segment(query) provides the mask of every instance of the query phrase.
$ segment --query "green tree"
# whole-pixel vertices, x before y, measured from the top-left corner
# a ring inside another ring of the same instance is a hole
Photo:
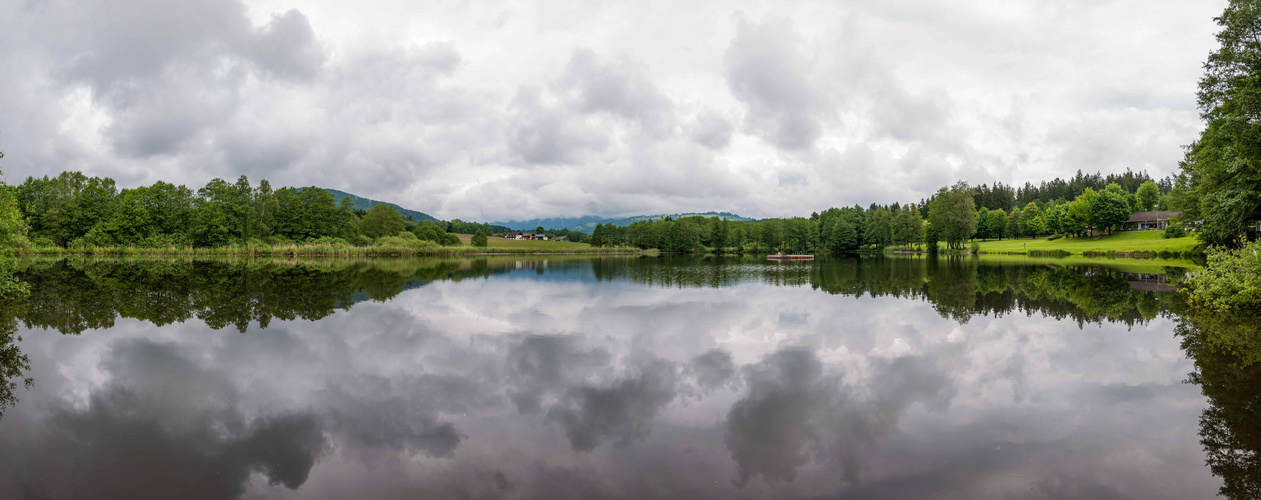
[[[996,236],[1001,241],[1005,234],[1009,234],[1006,229],[1008,215],[1004,209],[998,208],[988,212],[987,217],[988,221],[987,225],[992,236]]]
[[[476,233],[472,235],[471,240],[472,246],[484,248],[488,246],[488,239],[486,235],[479,229]],[[381,204],[376,206],[382,206]]]
[[[908,207],[898,211],[894,221],[894,243],[898,245],[908,245],[920,243],[923,238],[923,221],[918,211]]]
[[[836,220],[830,233],[829,250],[834,254],[840,254],[852,251],[859,247],[858,238],[853,223],[843,217]]]
[[[1030,201],[1020,212],[1020,227],[1025,236],[1035,237],[1045,232],[1045,226],[1041,209],[1034,203]]]
[[[988,239],[992,237],[992,230],[989,224],[989,217],[988,217],[990,210],[986,207],[981,206],[977,212],[977,231],[976,238],[984,239]]]
[[[1231,0],[1221,16],[1214,19],[1221,28],[1216,37],[1220,47],[1208,56],[1197,94],[1198,106],[1206,126],[1199,139],[1189,146],[1179,174],[1179,183],[1187,188],[1189,200],[1182,208],[1186,217],[1200,220],[1199,239],[1214,246],[1240,243],[1245,225],[1261,217],[1261,149],[1261,60],[1261,4],[1247,0]]]
[[[1065,232],[1063,228],[1063,223],[1065,208],[1065,204],[1057,204],[1048,209],[1044,215],[1045,227],[1046,231],[1053,234],[1061,234]]]
[[[1113,230],[1121,228],[1131,215],[1130,208],[1125,199],[1125,193],[1118,184],[1110,184],[1094,198],[1091,209],[1091,224],[1098,230],[1102,231],[1106,230],[1110,234]]]
[[[942,187],[929,203],[929,215],[928,219],[931,226],[935,228],[940,238],[946,242],[949,249],[963,250],[963,242],[975,233],[976,223],[975,203],[973,199],[972,191],[966,183],[960,181],[949,189]]]
[[[868,222],[867,230],[863,236],[863,244],[879,248],[883,248],[892,243],[892,237],[893,223],[892,216],[889,210],[882,208],[878,208],[870,213],[869,224]]]
[[[1160,203],[1160,188],[1156,188],[1154,181],[1149,180],[1141,184],[1138,189],[1134,194],[1134,199],[1137,206],[1136,212],[1149,212],[1156,209],[1156,204]]]
[[[544,227],[540,225],[541,226],[537,226],[534,232],[534,234],[541,234],[545,233],[545,231]]]
[[[25,246],[27,238],[27,227],[20,210],[15,190],[0,180],[0,254],[6,254],[14,252],[18,247]],[[0,281],[7,281],[4,276],[0,276]],[[0,283],[0,287],[4,287],[4,283]],[[1,159],[4,153],[0,153]],[[1,269],[0,274],[5,273]]]
[[[1008,214],[1005,226],[1006,233],[1014,237],[1019,238],[1023,233],[1021,225],[1021,211],[1019,208],[1013,207],[1012,211]]]
[[[397,234],[405,230],[405,219],[398,210],[391,206],[383,203],[371,206],[360,222],[359,227],[361,234],[374,239]]]
[[[1085,188],[1083,192],[1074,199],[1069,205],[1062,223],[1064,227],[1065,232],[1080,235],[1085,235],[1088,225],[1092,224],[1091,220],[1094,200],[1098,194],[1091,188]]]

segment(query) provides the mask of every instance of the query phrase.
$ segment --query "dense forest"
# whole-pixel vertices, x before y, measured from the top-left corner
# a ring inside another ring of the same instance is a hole
[[[327,189],[274,187],[265,179],[254,185],[243,175],[234,184],[217,178],[197,190],[164,182],[120,190],[113,179],[66,171],[56,177],[29,177],[20,184],[3,188],[15,229],[12,238],[23,233],[34,247],[84,248],[89,247],[214,247],[254,242],[269,245],[334,241],[361,246],[371,245],[383,238],[406,237],[447,246],[460,244],[457,234],[504,235],[508,227],[462,221],[416,220],[404,217],[395,207],[384,203],[359,210],[348,196],[338,200]],[[1115,229],[1133,211],[1172,208],[1172,180],[1154,181],[1144,173],[1127,172],[1120,175],[1079,175],[1069,180],[1057,179],[1017,190],[999,183],[971,187],[960,182],[919,203],[830,208],[804,217],[741,221],[720,217],[691,216],[638,221],[629,225],[599,224],[590,235],[567,229],[535,229],[556,238],[589,242],[595,246],[628,246],[674,252],[812,252],[821,251],[844,252],[895,245],[917,245],[941,242],[956,250],[969,238],[995,238],[1085,233],[1088,228]],[[1043,200],[1052,194],[1078,191],[1071,201],[1063,197]]]
[[[70,248],[124,246],[156,248],[167,247],[213,247],[254,241],[269,245],[337,240],[357,245],[368,245],[381,238],[402,236],[444,245],[459,245],[458,234],[502,232],[507,228],[461,221],[412,220],[403,216],[395,207],[381,203],[364,210],[355,208],[349,196],[338,200],[327,190],[315,188],[273,188],[266,179],[253,186],[245,175],[232,184],[217,178],[197,190],[160,181],[151,185],[119,190],[112,178],[89,177],[79,172],[65,172],[55,177],[29,177],[21,184],[3,188],[32,245]]]

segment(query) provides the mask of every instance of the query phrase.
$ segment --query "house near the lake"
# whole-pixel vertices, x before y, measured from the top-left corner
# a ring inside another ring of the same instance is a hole
[[[547,234],[540,234],[520,232],[508,232],[505,237],[508,239],[521,240],[548,240]]]
[[[1147,211],[1143,212],[1134,212],[1124,226],[1126,230],[1162,230],[1166,228],[1169,222],[1169,219],[1180,216],[1182,212],[1168,211]]]

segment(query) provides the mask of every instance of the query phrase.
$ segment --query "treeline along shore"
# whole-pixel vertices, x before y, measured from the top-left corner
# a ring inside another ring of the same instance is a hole
[[[636,222],[627,226],[598,224],[591,235],[565,229],[537,228],[529,237],[546,237],[547,241],[507,239],[509,227],[462,221],[413,220],[386,203],[357,210],[348,196],[338,201],[328,190],[312,187],[274,189],[266,179],[254,185],[243,175],[233,183],[217,178],[197,190],[164,182],[120,190],[113,179],[68,171],[52,177],[29,177],[19,185],[3,187],[4,204],[12,221],[10,247],[24,253],[54,254],[421,255],[478,252],[594,252],[652,250],[681,253],[848,252],[908,248],[934,252],[939,243],[952,250],[962,250],[964,240],[977,239],[1084,237],[1097,232],[1118,230],[1134,211],[1172,208],[1176,194],[1172,179],[1156,182],[1144,173],[1127,172],[1113,175],[1084,175],[1016,188],[998,183],[973,187],[959,183],[917,203],[832,208],[803,217],[741,221],[695,216]]]

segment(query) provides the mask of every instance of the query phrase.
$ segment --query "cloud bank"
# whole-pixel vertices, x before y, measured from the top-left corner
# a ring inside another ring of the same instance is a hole
[[[0,5],[0,107],[0,143],[8,182],[69,170],[114,177],[124,188],[162,180],[199,186],[214,177],[268,179],[275,185],[319,185],[385,200],[442,217],[479,220],[720,210],[758,217],[807,214],[830,206],[917,201],[954,180],[1024,184],[1083,171],[1145,170],[1156,177],[1169,174],[1200,127],[1193,99],[1201,62],[1213,47],[1213,21],[1225,2],[1073,2],[1020,4],[903,2],[663,2],[626,5],[543,1],[520,4],[431,2],[363,7],[342,2],[141,0],[110,2],[45,0]]]

